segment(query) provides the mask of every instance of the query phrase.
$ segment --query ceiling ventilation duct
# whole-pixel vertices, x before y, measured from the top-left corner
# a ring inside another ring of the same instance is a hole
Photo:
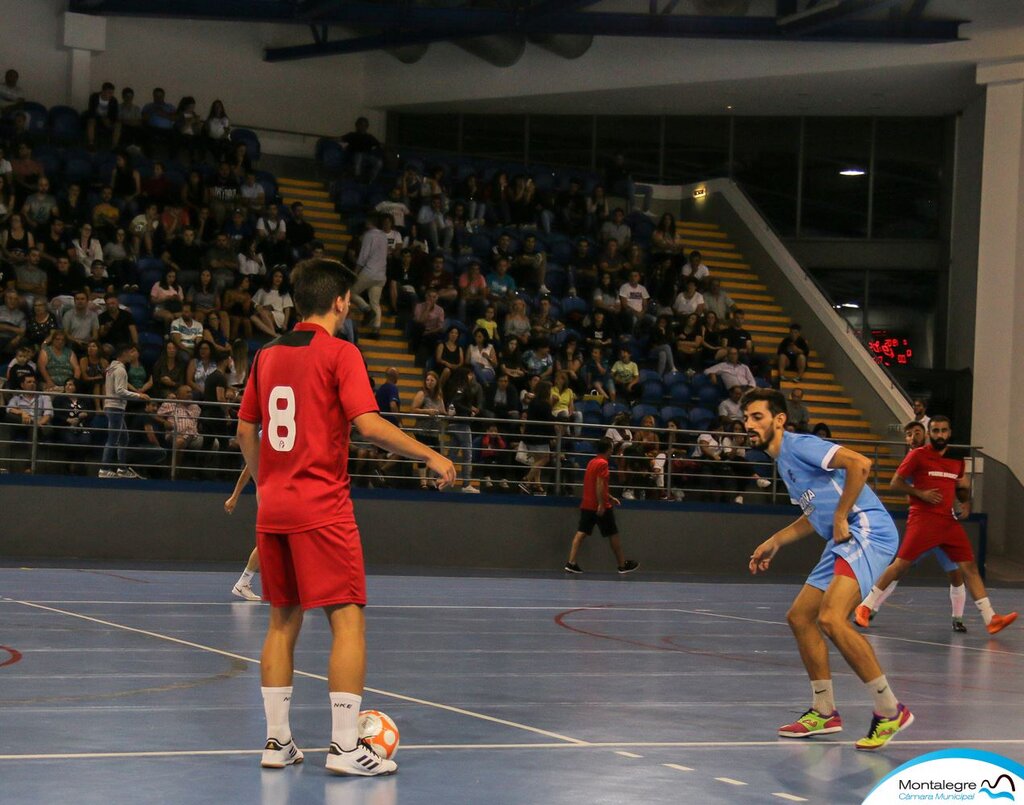
[[[457,40],[453,40],[453,44],[497,67],[511,67],[519,61],[525,51],[526,39],[523,34],[496,34]]]
[[[694,0],[694,4],[698,13],[704,16],[745,16],[749,11],[751,3],[750,0]]]
[[[429,49],[429,43],[422,43],[386,49],[386,52],[395,57],[396,59],[405,64],[414,64],[423,58]]]
[[[584,55],[591,47],[593,40],[593,35],[560,35],[535,33],[528,36],[528,41],[566,59],[576,59]]]

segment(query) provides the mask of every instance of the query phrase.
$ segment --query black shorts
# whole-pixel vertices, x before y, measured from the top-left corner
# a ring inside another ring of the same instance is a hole
[[[577,530],[588,535],[592,534],[595,524],[599,529],[602,537],[608,538],[618,533],[618,530],[614,514],[614,510],[609,508],[605,510],[604,514],[598,516],[597,512],[593,510],[580,510],[580,516]]]

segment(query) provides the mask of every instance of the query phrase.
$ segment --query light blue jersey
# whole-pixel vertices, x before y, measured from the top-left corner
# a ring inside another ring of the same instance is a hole
[[[865,596],[894,557],[899,543],[899,535],[893,520],[875,493],[865,485],[849,513],[850,540],[837,544],[832,541],[833,519],[846,479],[845,470],[829,468],[829,464],[840,446],[811,435],[784,432],[779,456],[776,460],[779,475],[786,485],[792,502],[800,507],[816,532],[826,540],[826,547],[821,559],[807,580],[808,585],[825,590],[833,578],[836,558],[844,558],[853,570]]]

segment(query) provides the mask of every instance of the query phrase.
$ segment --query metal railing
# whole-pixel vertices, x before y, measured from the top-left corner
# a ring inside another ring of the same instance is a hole
[[[611,460],[613,493],[629,499],[775,504],[788,504],[789,497],[769,456],[748,446],[745,433],[588,423],[560,419],[548,424],[512,418],[431,416],[403,413],[389,416],[405,430],[450,457],[460,474],[456,489],[515,494],[580,496],[587,462],[593,457],[595,441],[607,435],[616,443]],[[0,428],[0,472],[178,480],[234,481],[243,464],[235,437],[238,404],[169,399],[128,402],[123,433],[110,428],[100,395],[7,391]],[[433,481],[417,462],[386,453],[361,437],[354,427],[349,446],[349,470],[355,486],[433,491]],[[872,486],[882,495],[905,449],[903,442],[843,440],[842,444],[873,458]],[[16,394],[32,400],[34,407],[24,416],[10,413],[11,400]],[[962,447],[971,454],[969,468],[981,469],[973,447]],[[698,439],[709,434],[711,440],[702,451]]]

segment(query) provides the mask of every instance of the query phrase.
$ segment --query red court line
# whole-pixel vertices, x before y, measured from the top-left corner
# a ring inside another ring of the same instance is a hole
[[[22,653],[12,648],[6,646],[0,645],[0,651],[5,651],[11,656],[6,660],[0,663],[0,667],[12,665],[20,661],[23,657]]]

